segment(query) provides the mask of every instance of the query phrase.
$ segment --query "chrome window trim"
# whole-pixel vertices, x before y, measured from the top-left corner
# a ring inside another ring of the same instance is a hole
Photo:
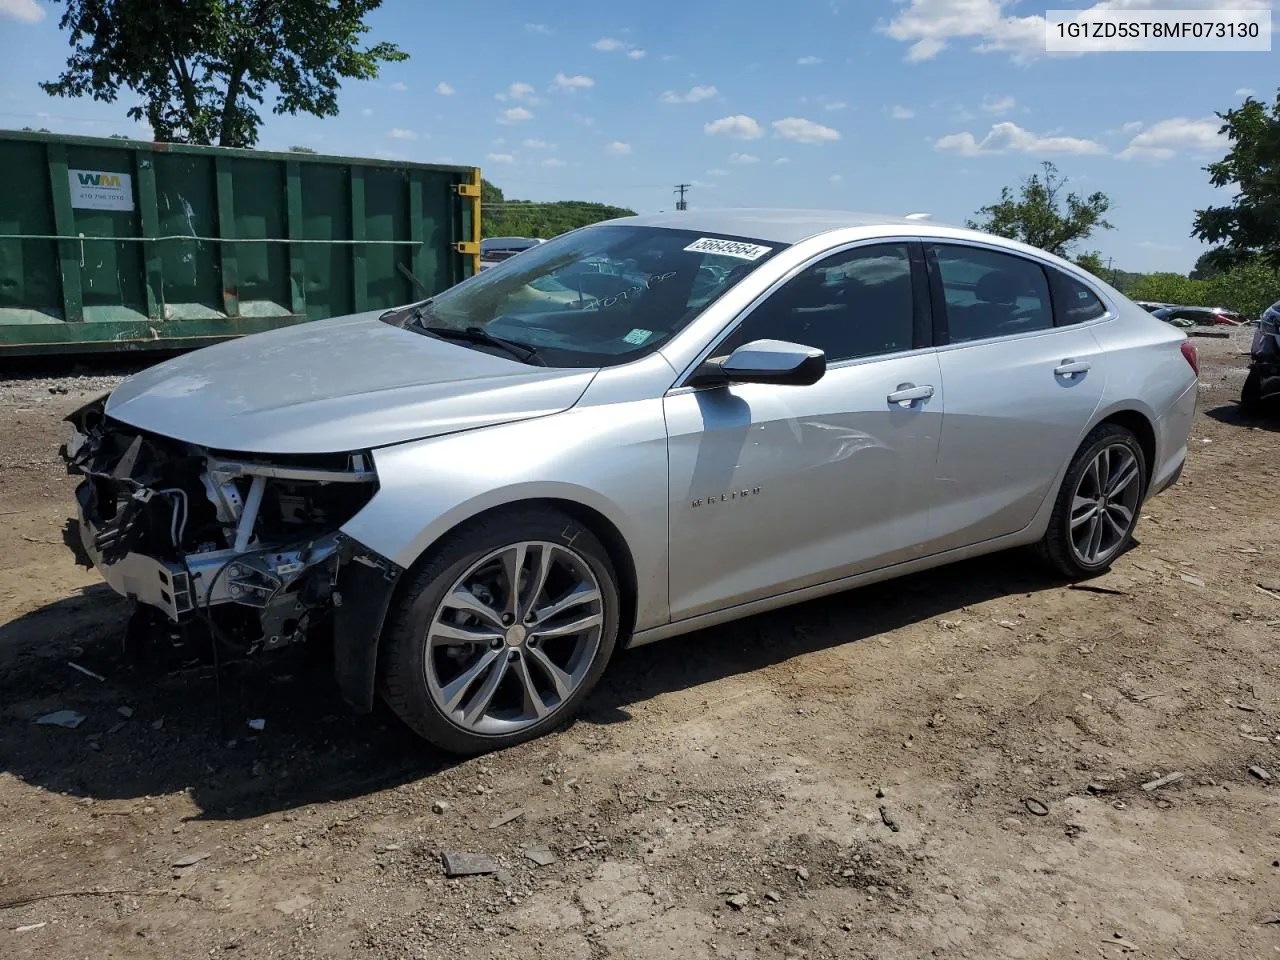
[[[1072,270],[1064,270],[1061,265],[1047,258],[1050,255],[1040,256],[968,238],[925,237],[921,238],[926,248],[926,261],[929,246],[967,246],[989,252],[1026,260],[1040,266],[1042,270],[1055,270],[1081,283],[1097,297],[1107,311],[1103,315],[1080,323],[1061,325],[1054,324],[1049,327],[998,336],[970,340],[934,346],[939,351],[963,348],[983,344],[1008,342],[1061,331],[1086,328],[1116,319],[1119,315],[1114,301],[1087,279],[1093,276],[1081,268],[1073,266]],[[1045,278],[1049,293],[1051,315],[1053,311],[1053,287],[1047,272]],[[942,306],[945,312],[945,296]],[[946,328],[950,334],[949,322]]]

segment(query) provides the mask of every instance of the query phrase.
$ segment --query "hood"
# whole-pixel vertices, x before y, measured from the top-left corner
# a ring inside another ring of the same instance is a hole
[[[574,406],[597,371],[543,368],[379,322],[379,312],[301,324],[214,345],[156,365],[124,381],[109,397],[106,415],[138,428],[216,450],[263,454],[328,453],[369,448],[560,412]]]

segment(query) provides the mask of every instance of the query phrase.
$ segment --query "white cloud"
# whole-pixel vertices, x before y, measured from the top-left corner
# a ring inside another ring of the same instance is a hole
[[[523,26],[528,33],[540,35],[551,35],[554,31],[547,25],[539,23],[527,23]]]
[[[796,61],[797,65],[804,66],[816,65],[822,63],[822,58],[815,56],[809,55],[807,56],[802,56]]]
[[[954,40],[973,40],[972,50],[981,53],[1004,52],[1019,62],[1045,55],[1046,19],[1043,15],[1016,16],[1011,14],[1019,8],[1018,0],[903,0],[899,11],[889,22],[878,29],[898,41],[911,44],[905,57],[909,63],[933,59]],[[1203,10],[1270,9],[1270,0],[1100,0],[1081,13],[1104,10],[1197,9]],[[1021,10],[1031,6],[1022,3]]]
[[[975,38],[981,51],[1005,50],[1021,58],[1044,53],[1046,19],[1042,16],[1005,16],[1005,10],[1013,6],[1010,0],[911,0],[882,30],[895,40],[910,43],[906,59],[910,62],[918,62],[931,59],[947,47],[948,41],[960,38]]]
[[[398,81],[391,84],[390,85],[389,89],[396,92],[406,92],[409,88],[404,82]]]
[[[562,159],[553,157],[541,160],[541,166],[549,168],[559,168],[564,167],[568,164]]]
[[[1256,92],[1253,88],[1245,87],[1241,87],[1235,91],[1235,96],[1246,97],[1254,96]]]
[[[779,157],[773,161],[774,165],[785,165],[791,162],[789,158],[785,157]]]
[[[844,179],[842,175],[838,173],[833,174],[828,178],[829,182],[835,185],[839,185],[842,184]]]
[[[0,19],[7,18],[26,23],[37,23],[43,20],[46,14],[45,10],[40,7],[35,0],[0,0]]]
[[[595,81],[590,77],[583,75],[566,76],[563,72],[557,72],[553,82],[554,86],[558,91],[571,92],[581,89],[589,89],[595,85]]]
[[[554,149],[554,145],[540,139],[527,139],[523,141],[523,146],[530,149]]]
[[[735,152],[730,154],[729,161],[732,164],[754,164],[759,162],[759,157],[751,154]]]
[[[1055,135],[1038,135],[1008,121],[994,124],[985,137],[979,142],[972,133],[966,132],[952,134],[939,138],[934,145],[936,150],[954,152],[967,156],[1000,153],[1010,151],[1040,155],[1058,154],[1085,155],[1103,154],[1107,150],[1094,140]]]
[[[1133,121],[1124,124],[1121,129],[1121,132],[1128,134],[1133,134],[1142,129],[1144,125],[1142,121]]]
[[[915,110],[901,105],[895,105],[890,112],[891,118],[897,120],[906,120],[913,119],[916,115]]]
[[[1180,117],[1159,121],[1136,135],[1119,155],[1121,159],[1165,160],[1170,158],[1180,151],[1204,153],[1222,149],[1228,141],[1219,131],[1222,122],[1215,118],[1189,119]]]
[[[834,129],[803,118],[789,117],[772,123],[776,136],[802,143],[819,143],[841,139],[839,132]]]
[[[833,101],[824,105],[824,109],[828,111],[839,111],[847,108],[848,104],[842,101]]]
[[[625,44],[621,41],[610,37],[603,37],[591,45],[594,49],[604,52],[609,52],[624,48]]]
[[[722,168],[713,168],[706,171],[707,176],[720,177],[729,176],[729,171]]]
[[[627,55],[630,59],[637,60],[644,58],[646,55],[646,50],[637,48],[629,51]]]
[[[747,115],[732,115],[715,120],[704,125],[704,132],[709,135],[721,135],[743,140],[756,139],[762,137],[762,131],[756,120]]]
[[[523,107],[514,107],[505,110],[499,120],[500,123],[509,124],[523,122],[533,119],[534,115],[531,111]]]
[[[442,81],[435,86],[436,93],[442,96],[451,96],[455,95],[456,91],[449,83]]]
[[[512,154],[506,153],[488,153],[485,158],[492,163],[507,164],[515,163],[515,158]]]
[[[691,88],[687,93],[679,94],[671,90],[666,91],[659,97],[662,102],[670,104],[693,103],[712,98],[717,95],[718,91],[714,85],[699,85]]]
[[[612,155],[626,155],[632,153],[632,148],[630,144],[619,141],[613,141],[606,146],[606,152]]]
[[[531,85],[527,83],[518,81],[511,83],[505,94],[515,100],[522,100],[532,96],[536,89]]]
[[[984,97],[981,104],[981,110],[986,113],[996,115],[1000,115],[1008,112],[1012,110],[1016,107],[1016,99],[1010,95],[998,98]]]
[[[409,141],[416,141],[419,137],[414,131],[407,129],[395,127],[390,130],[386,135],[391,139]]]
[[[370,108],[365,107],[361,111],[361,115],[365,117],[371,117],[374,115],[374,111]]]

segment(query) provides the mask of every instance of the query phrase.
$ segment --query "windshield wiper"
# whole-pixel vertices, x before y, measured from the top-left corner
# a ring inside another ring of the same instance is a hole
[[[419,322],[415,325],[423,331],[441,338],[499,347],[523,361],[545,366],[547,362],[538,355],[537,349],[530,345],[490,334],[480,326],[471,326],[461,329],[426,324]]]

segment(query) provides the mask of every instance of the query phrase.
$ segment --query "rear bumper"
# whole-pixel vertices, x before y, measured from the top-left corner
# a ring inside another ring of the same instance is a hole
[[[1193,380],[1156,423],[1157,461],[1153,466],[1147,496],[1151,497],[1162,493],[1178,481],[1184,468],[1189,438],[1196,411],[1198,395],[1198,380]]]

